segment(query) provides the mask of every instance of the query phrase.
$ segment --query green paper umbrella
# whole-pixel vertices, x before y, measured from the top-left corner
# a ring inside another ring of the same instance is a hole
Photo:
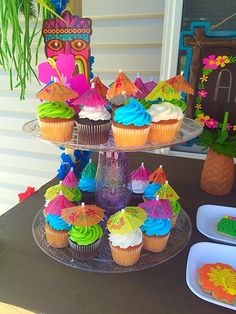
[[[160,98],[163,100],[169,101],[174,99],[178,100],[182,98],[181,97],[180,93],[175,90],[172,86],[165,81],[160,81],[156,87],[149,93],[145,99],[151,101],[153,101],[159,98]]]

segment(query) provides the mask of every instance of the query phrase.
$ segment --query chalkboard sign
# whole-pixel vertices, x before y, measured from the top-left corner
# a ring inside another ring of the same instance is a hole
[[[213,129],[217,128],[221,128],[225,111],[229,111],[229,123],[228,128],[232,131],[236,131],[236,41],[235,37],[230,38],[226,37],[217,37],[215,32],[211,32],[209,23],[204,27],[199,22],[199,25],[193,25],[192,32],[183,32],[182,37],[182,49],[184,46],[187,51],[191,50],[191,54],[187,55],[187,72],[185,69],[185,77],[193,87],[195,91],[194,95],[187,96],[187,108],[186,115],[192,118],[194,118],[207,128]],[[223,32],[218,32],[222,35]]]

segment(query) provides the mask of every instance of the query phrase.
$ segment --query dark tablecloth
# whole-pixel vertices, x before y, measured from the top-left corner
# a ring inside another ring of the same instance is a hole
[[[191,219],[193,227],[193,233],[189,244],[180,254],[168,261],[154,268],[138,272],[119,274],[107,274],[83,272],[63,265],[55,261],[43,253],[34,242],[31,229],[33,220],[37,212],[44,204],[43,196],[47,187],[56,183],[55,179],[44,186],[33,195],[13,208],[0,218],[0,301],[22,307],[39,313],[54,314],[72,314],[76,313],[83,314],[122,314],[130,313],[141,314],[170,314],[174,313],[211,314],[231,313],[232,311],[202,300],[193,294],[186,285],[185,274],[188,251],[192,244],[201,241],[211,241],[197,231],[195,221],[197,209],[201,204],[216,204],[236,207],[236,185],[230,195],[223,197],[214,197],[201,192],[199,185],[203,161],[182,158],[140,153],[129,153],[129,160],[130,169],[137,168],[142,160],[150,170],[156,169],[158,165],[162,164],[172,185],[181,197],[181,204]]]

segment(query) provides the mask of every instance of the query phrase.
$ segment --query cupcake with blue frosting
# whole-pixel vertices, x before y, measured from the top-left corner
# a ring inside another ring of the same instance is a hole
[[[155,200],[156,198],[156,194],[161,187],[161,185],[156,183],[149,183],[147,187],[144,190],[144,192],[143,197],[144,201],[149,200]]]
[[[68,238],[69,237],[68,232],[72,226],[66,223],[61,217],[61,216],[50,214],[49,214],[45,217],[46,221],[45,228],[46,238],[49,245],[56,248],[64,248],[69,246]]]
[[[95,178],[97,169],[96,165],[92,162],[92,159],[90,159],[89,162],[85,168],[82,173],[81,178],[79,181],[78,186],[82,192],[94,192],[95,190]]]
[[[142,146],[146,143],[150,127],[151,120],[151,116],[149,114],[145,109],[138,101],[133,98],[131,98],[127,105],[121,107],[115,110],[115,114],[114,114],[112,126],[114,136],[115,146]]]
[[[151,218],[147,218],[144,223],[141,227],[141,229],[143,233],[143,249],[147,250],[152,252],[159,253],[165,250],[170,235],[171,227],[171,223],[170,219]]]

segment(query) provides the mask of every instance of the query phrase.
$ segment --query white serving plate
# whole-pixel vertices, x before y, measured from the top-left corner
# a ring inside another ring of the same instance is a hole
[[[190,249],[188,257],[186,272],[186,281],[188,286],[192,292],[200,298],[206,301],[234,310],[236,310],[236,303],[232,305],[227,303],[221,302],[215,299],[209,294],[202,291],[197,281],[198,277],[197,269],[201,267],[203,264],[210,263],[215,263],[219,262],[230,265],[236,269],[236,247],[214,243],[206,242],[200,242],[193,245]]]
[[[216,241],[236,245],[236,238],[221,234],[216,231],[216,226],[218,221],[225,216],[236,216],[236,208],[232,207],[221,206],[215,205],[203,205],[198,208],[196,220],[197,228],[200,232],[209,238],[210,238]]]

